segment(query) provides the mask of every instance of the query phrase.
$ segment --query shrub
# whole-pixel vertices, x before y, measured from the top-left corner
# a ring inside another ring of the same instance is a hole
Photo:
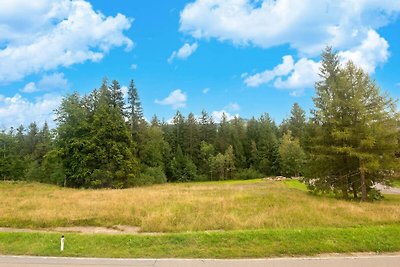
[[[258,171],[252,168],[247,168],[249,169],[243,169],[239,171],[238,171],[236,175],[237,179],[244,180],[254,179],[263,177],[264,175],[262,174]]]

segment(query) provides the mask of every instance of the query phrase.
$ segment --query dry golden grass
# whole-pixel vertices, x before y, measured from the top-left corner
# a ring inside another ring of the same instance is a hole
[[[128,225],[139,226],[144,232],[172,232],[216,230],[279,228],[300,228],[333,226],[338,227],[400,223],[400,196],[391,196],[380,202],[368,203],[348,202],[331,198],[314,196],[295,188],[290,188],[282,182],[258,180],[228,183],[170,184],[120,190],[86,190],[68,189],[34,183],[0,183],[0,226],[17,227],[46,227],[87,225],[98,226]]]

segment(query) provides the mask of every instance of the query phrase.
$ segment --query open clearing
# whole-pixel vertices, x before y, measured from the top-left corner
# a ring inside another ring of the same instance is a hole
[[[351,202],[308,194],[304,185],[295,180],[279,181],[258,180],[179,184],[170,184],[120,190],[88,190],[70,189],[34,183],[0,183],[0,227],[4,228],[0,235],[0,254],[56,256],[107,257],[174,258],[178,257],[203,258],[240,258],[307,255],[317,255],[322,253],[381,252],[400,252],[400,195],[386,195],[384,200],[370,203]],[[59,251],[60,234],[55,232],[61,232],[66,235],[66,248],[64,252]]]
[[[119,225],[138,227],[140,232],[176,232],[218,230],[274,229],[324,227],[350,227],[364,225],[376,225],[400,223],[400,195],[387,195],[384,200],[370,203],[349,202],[332,198],[315,196],[306,192],[304,185],[294,180],[280,182],[260,180],[178,184],[169,184],[121,190],[95,190],[69,189],[35,183],[14,183],[4,182],[0,183],[0,227],[29,228],[48,228],[82,226],[91,226],[112,228]]]

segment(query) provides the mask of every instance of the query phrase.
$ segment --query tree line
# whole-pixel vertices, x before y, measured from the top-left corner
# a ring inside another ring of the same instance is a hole
[[[333,193],[344,198],[360,198],[364,200],[379,197],[379,193],[372,187],[375,182],[384,182],[395,176],[399,163],[396,153],[399,149],[398,115],[395,103],[389,96],[381,93],[379,87],[367,74],[350,62],[344,66],[340,65],[337,54],[328,47],[322,54],[321,80],[316,85],[315,107],[311,112],[311,117],[307,119],[304,111],[296,102],[292,107],[290,116],[279,125],[266,113],[257,118],[243,119],[238,116],[229,121],[225,113],[218,124],[204,109],[199,117],[190,112],[186,118],[178,110],[170,123],[159,120],[156,115],[147,123],[134,81],[130,82],[126,101],[118,81],[109,82],[105,79],[99,88],[84,96],[75,93],[65,96],[56,112],[56,128],[50,130],[46,122],[40,130],[36,123],[31,123],[26,130],[23,126],[0,133],[0,175],[3,180],[24,180],[50,183],[71,187],[96,188],[123,188],[148,184],[171,182],[204,181],[231,179],[247,179],[280,175],[289,177],[302,176],[311,191],[318,193]]]

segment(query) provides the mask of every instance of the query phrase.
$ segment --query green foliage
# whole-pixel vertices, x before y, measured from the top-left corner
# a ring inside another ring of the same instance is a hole
[[[135,185],[139,186],[144,185],[159,184],[166,183],[167,179],[164,171],[162,167],[158,166],[160,167],[148,167],[144,169],[145,170],[141,172],[139,177],[135,183]]]
[[[188,156],[183,155],[181,148],[178,146],[177,152],[175,157],[172,159],[171,164],[171,168],[172,172],[171,181],[176,182],[183,182],[192,181],[196,180],[196,174],[197,170],[195,165],[190,159]]]
[[[248,180],[255,179],[265,176],[256,170],[252,168],[247,168],[249,169],[242,169],[240,170],[235,174],[235,178],[237,179],[244,180]]]
[[[293,139],[292,135],[290,130],[284,134],[279,148],[281,174],[287,177],[294,177],[292,176],[298,177],[302,174],[304,165],[305,164],[306,156],[303,150],[300,145],[299,139]]]
[[[214,146],[204,141],[202,141],[200,145],[200,160],[199,169],[200,173],[206,176],[206,177],[210,177],[210,180],[212,180],[212,171],[213,173],[212,166],[213,156],[215,152]]]
[[[386,95],[382,95],[376,83],[365,73],[350,62],[344,67],[340,67],[338,55],[328,48],[322,55],[321,81],[316,84],[316,92],[317,96],[314,100],[316,108],[313,112],[313,121],[312,128],[310,169],[308,175],[310,188],[315,191],[340,193],[344,198],[348,198],[351,193],[355,199],[361,194],[362,201],[366,201],[369,196],[376,199],[376,195],[372,189],[373,184],[384,180],[388,171],[398,169],[399,162],[395,155],[398,145],[398,130],[397,126],[398,118],[394,101]]]
[[[126,107],[128,119],[129,124],[131,133],[134,141],[138,142],[139,140],[139,133],[142,125],[145,124],[144,116],[143,115],[143,111],[139,97],[135,84],[133,80],[131,80],[128,89],[128,106]]]
[[[172,182],[219,180],[240,178],[247,179],[270,175],[296,176],[305,174],[310,189],[317,193],[334,193],[347,198],[352,194],[354,198],[380,198],[371,186],[377,182],[387,183],[391,172],[399,168],[399,160],[392,156],[400,151],[398,143],[400,136],[397,126],[399,120],[394,103],[389,97],[380,94],[378,86],[361,70],[350,63],[344,67],[340,66],[338,56],[328,48],[323,54],[321,81],[316,84],[315,108],[312,112],[312,120],[306,121],[305,112],[296,102],[292,107],[290,116],[278,127],[266,112],[258,118],[244,119],[237,117],[230,119],[224,114],[218,124],[204,109],[199,117],[190,112],[186,117],[178,110],[170,124],[154,116],[150,123],[146,122],[136,86],[132,79],[129,85],[127,102],[125,101],[119,82],[114,80],[109,84],[105,78],[101,86],[84,97],[75,93],[64,98],[56,113],[57,128],[52,132],[46,123],[41,129],[36,123],[31,123],[26,129],[22,126],[0,134],[0,178],[6,180],[20,180],[37,181],[73,187],[101,188],[105,187],[118,188],[162,182],[166,179]],[[310,155],[310,164],[304,169],[305,154]]]
[[[150,126],[152,127],[147,127],[142,130],[141,134],[143,138],[141,139],[143,140],[139,146],[139,156],[142,164],[146,166],[153,167],[160,167],[164,168],[164,158],[167,153],[169,153],[170,148],[168,143],[164,140],[164,136],[163,132],[161,128],[157,126]]]
[[[133,153],[135,146],[124,120],[121,104],[121,94],[119,84],[116,82],[109,88],[105,79],[99,91],[93,91],[89,97],[81,98],[76,94],[64,98],[57,113],[58,129],[58,141],[60,149],[60,153],[63,160],[66,179],[66,185],[76,187],[89,187],[93,188],[110,187],[118,188],[130,186],[135,184],[135,178],[138,174],[138,163]]]

